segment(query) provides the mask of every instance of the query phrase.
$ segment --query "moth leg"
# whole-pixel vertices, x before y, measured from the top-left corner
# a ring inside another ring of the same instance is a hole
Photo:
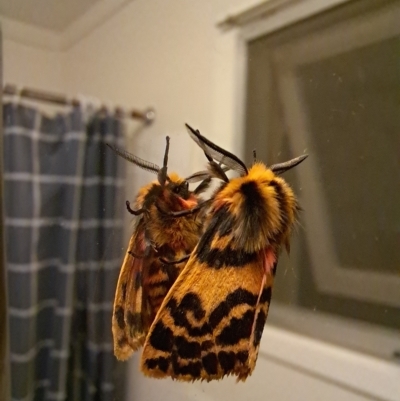
[[[262,282],[260,288],[260,289],[257,300],[256,307],[256,309],[258,305],[263,291],[263,289],[265,285],[266,281],[266,278],[267,276],[265,272],[262,279]],[[254,329],[255,324],[255,320],[254,319],[253,328]]]
[[[169,261],[163,258],[159,258],[161,262],[167,265],[172,265],[181,263],[188,260],[190,258],[190,254],[188,254],[177,260]]]
[[[255,311],[254,320],[252,325],[251,336],[251,343],[252,343],[254,336],[256,323],[258,314],[256,313],[265,284],[267,279],[267,275],[271,275],[273,266],[276,262],[276,256],[274,252],[270,249],[269,249],[265,251],[264,250],[263,261],[263,268],[264,272],[257,300],[255,307]]]
[[[249,356],[251,353],[251,347],[253,343],[254,339],[255,333],[256,324],[258,316],[257,310],[260,300],[266,281],[267,276],[265,272],[264,273],[260,287],[260,288],[256,304],[254,308],[254,319],[252,325],[249,344]],[[247,377],[247,373],[244,377],[244,379],[240,376],[237,377],[237,382],[239,382],[239,380],[243,380]]]
[[[143,213],[144,211],[143,207],[142,209],[134,210],[130,207],[130,203],[127,199],[126,204],[126,205],[128,212],[132,214],[137,216]]]
[[[156,205],[157,209],[162,213],[168,216],[174,217],[178,217],[187,216],[192,214],[198,211],[205,206],[210,203],[211,200],[208,200],[201,203],[194,207],[195,208],[179,211],[176,212],[170,211],[169,212],[161,210],[158,205]]]
[[[144,253],[143,255],[139,255],[131,251],[128,251],[128,255],[129,254],[134,257],[139,259],[143,259],[145,257]]]

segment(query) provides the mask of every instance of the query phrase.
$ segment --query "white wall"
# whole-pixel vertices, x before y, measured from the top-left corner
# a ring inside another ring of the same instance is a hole
[[[234,61],[225,55],[232,49],[221,46],[223,36],[216,26],[219,8],[229,1],[205,2],[190,0],[136,0],[67,52],[65,56],[65,73],[70,91],[88,93],[111,102],[134,107],[154,106],[157,112],[157,120],[152,128],[138,137],[130,147],[143,157],[160,161],[165,133],[172,136],[172,155],[171,164],[185,175],[193,170],[193,159],[201,158],[201,163],[196,168],[204,164],[202,155],[193,145],[186,134],[183,125],[187,122],[214,136],[218,136],[226,146],[231,144],[231,125],[225,121],[232,120],[233,88],[231,76],[235,69]]]
[[[42,48],[29,46],[4,38],[3,43],[3,82],[11,84],[18,84],[18,85],[45,89],[62,93],[65,89],[61,60],[61,56],[60,52],[48,50]]]
[[[176,0],[153,0],[147,1],[137,0],[132,2],[113,18],[68,51],[65,60],[66,75],[71,92],[89,93],[102,99],[129,107],[143,108],[149,106],[155,107],[157,114],[156,121],[151,128],[135,138],[134,143],[129,145],[130,149],[142,157],[160,163],[164,146],[164,135],[171,134],[171,168],[177,169],[184,174],[191,172],[191,155],[194,150],[189,138],[184,132],[184,123],[189,122],[210,131],[212,118],[212,106],[211,101],[213,90],[212,74],[213,70],[213,29],[210,29],[211,7],[200,2]],[[142,183],[148,180],[148,176],[144,176]]]
[[[50,50],[25,45],[5,39],[3,48],[4,56],[4,81],[60,92],[65,92],[70,95],[83,94],[91,95],[108,103],[137,108],[155,107],[157,114],[156,122],[149,130],[137,136],[133,143],[128,144],[129,148],[144,157],[159,161],[163,150],[164,136],[168,134],[172,136],[171,166],[185,175],[204,165],[204,157],[186,135],[183,125],[188,122],[233,151],[241,151],[241,139],[236,136],[241,130],[236,123],[238,66],[235,32],[222,33],[215,24],[228,14],[252,5],[255,0],[220,0],[210,1],[182,0],[134,0],[104,23],[76,44],[66,50]],[[57,37],[52,42],[57,43]]]
[[[99,28],[62,54],[62,60],[67,91],[72,95],[76,93],[89,94],[110,103],[139,108],[154,107],[157,113],[156,121],[149,129],[142,132],[126,145],[129,149],[144,158],[160,164],[164,146],[165,134],[171,135],[171,150],[170,167],[186,175],[204,166],[205,158],[185,132],[184,123],[189,123],[224,146],[240,153],[242,140],[239,134],[241,127],[237,126],[237,76],[238,64],[235,32],[222,33],[215,24],[228,13],[249,6],[252,2],[248,0],[233,1],[225,0],[210,1],[180,0],[134,0]],[[128,181],[132,186],[127,188],[133,197],[138,187],[149,180],[149,176],[130,167],[128,171]]]

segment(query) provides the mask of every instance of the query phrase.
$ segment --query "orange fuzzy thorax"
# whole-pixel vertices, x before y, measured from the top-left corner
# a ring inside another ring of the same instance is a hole
[[[293,225],[295,221],[298,207],[296,199],[292,190],[283,178],[277,175],[262,163],[258,162],[253,165],[246,176],[234,178],[216,194],[212,209],[216,211],[223,207],[227,208],[229,212],[237,221],[235,225],[236,229],[233,236],[233,241],[239,241],[241,247],[249,251],[260,250],[269,245],[280,247],[279,246],[287,243]]]

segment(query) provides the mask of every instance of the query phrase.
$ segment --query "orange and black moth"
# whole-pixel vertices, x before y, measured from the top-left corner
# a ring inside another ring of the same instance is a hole
[[[293,191],[280,175],[303,161],[307,155],[268,167],[257,160],[249,169],[238,157],[214,144],[198,132],[187,126],[191,136],[208,157],[210,173],[224,181],[210,199],[209,214],[204,231],[188,262],[164,299],[150,329],[144,345],[141,364],[142,371],[148,376],[157,378],[170,377],[183,381],[220,379],[226,375],[236,375],[238,380],[245,380],[255,367],[261,338],[268,311],[279,252],[283,245],[289,250],[290,235],[297,218],[299,207]],[[228,180],[222,165],[238,173],[239,177]]]
[[[163,167],[159,167],[125,151],[110,147],[120,156],[142,168],[158,175],[157,180],[141,188],[138,193],[133,210],[127,200],[126,205],[129,212],[137,217],[136,225],[130,240],[121,269],[116,290],[112,320],[112,329],[114,341],[114,355],[121,360],[126,360],[143,344],[150,326],[165,296],[183,268],[190,254],[198,242],[201,233],[202,223],[199,213],[181,217],[169,216],[167,212],[179,213],[186,210],[193,210],[198,204],[200,199],[199,194],[207,188],[211,179],[207,172],[200,172],[184,179],[173,173],[167,174],[169,143],[169,137],[167,137]],[[189,182],[202,181],[193,192],[189,190]]]

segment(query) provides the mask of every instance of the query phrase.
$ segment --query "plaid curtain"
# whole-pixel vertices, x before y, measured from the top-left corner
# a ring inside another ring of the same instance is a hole
[[[83,110],[76,108],[66,114],[49,117],[37,110],[20,104],[8,103],[3,107],[4,131],[4,164],[6,241],[10,331],[10,348],[12,401],[49,400],[110,401],[115,399],[115,360],[112,347],[111,320],[112,305],[117,277],[123,255],[121,250],[123,230],[122,213],[123,209],[122,190],[124,185],[120,160],[105,146],[106,142],[120,146],[122,141],[122,123],[113,116],[93,116],[86,125]]]

